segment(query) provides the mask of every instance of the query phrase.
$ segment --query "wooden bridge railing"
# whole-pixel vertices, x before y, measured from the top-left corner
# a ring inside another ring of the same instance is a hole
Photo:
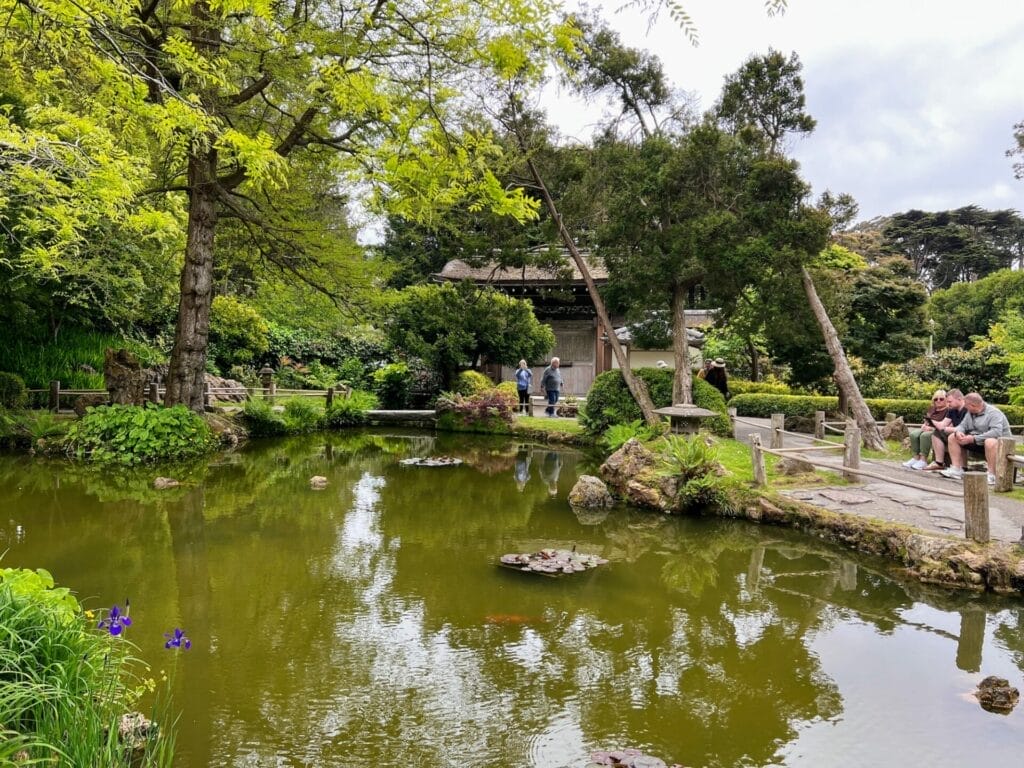
[[[962,492],[938,488],[861,468],[860,463],[861,436],[860,429],[848,423],[843,433],[845,441],[840,445],[819,437],[785,431],[783,414],[772,414],[770,422],[770,447],[763,447],[760,432],[750,434],[754,482],[756,487],[767,487],[766,454],[782,457],[799,455],[801,460],[818,467],[841,470],[847,480],[854,481],[859,477],[867,477],[950,497],[962,497],[964,502],[965,537],[983,543],[989,540],[989,496],[985,472],[965,472]],[[1016,454],[1017,441],[1012,437],[1000,438],[996,460],[996,481],[992,490],[999,492],[1008,492],[1012,489],[1017,469],[1024,466],[1024,456]],[[843,459],[841,466],[810,454],[831,450],[843,450]],[[815,444],[786,448],[783,443],[785,435],[797,436]],[[730,417],[734,424],[742,423],[759,427],[763,425],[736,417],[734,410],[730,409]]]

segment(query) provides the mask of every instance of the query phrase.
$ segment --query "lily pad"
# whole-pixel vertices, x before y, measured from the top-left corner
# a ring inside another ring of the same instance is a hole
[[[609,561],[596,555],[569,550],[546,548],[534,553],[512,553],[503,555],[498,559],[501,566],[517,570],[551,576],[579,573],[608,563]]]
[[[404,459],[400,460],[400,464],[406,466],[435,467],[440,467],[457,466],[463,463],[462,459],[449,456],[436,456],[432,457],[419,457]]]

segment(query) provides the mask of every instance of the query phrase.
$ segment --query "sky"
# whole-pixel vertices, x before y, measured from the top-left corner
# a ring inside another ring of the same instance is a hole
[[[787,55],[795,50],[802,63],[808,111],[818,122],[811,136],[791,140],[788,153],[798,161],[815,197],[825,190],[850,193],[859,203],[859,221],[915,208],[935,211],[975,204],[983,208],[1024,210],[1024,181],[1015,179],[1006,150],[1014,146],[1013,125],[1024,120],[1024,2],[1005,0],[789,0],[785,14],[769,18],[762,0],[680,0],[698,28],[699,46],[693,47],[664,11],[650,30],[647,17],[632,7],[616,12],[627,0],[591,0],[627,46],[645,49],[659,57],[672,86],[693,94],[700,112],[713,107],[726,76],[735,72],[749,56],[775,49]],[[551,86],[540,103],[565,137],[588,141],[603,111],[598,105],[586,105]]]

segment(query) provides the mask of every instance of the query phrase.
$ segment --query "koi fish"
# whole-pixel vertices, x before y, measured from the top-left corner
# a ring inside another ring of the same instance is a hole
[[[497,614],[489,614],[484,618],[485,623],[499,625],[520,625],[538,623],[544,623],[546,619],[542,617],[516,614],[506,614],[501,613]]]

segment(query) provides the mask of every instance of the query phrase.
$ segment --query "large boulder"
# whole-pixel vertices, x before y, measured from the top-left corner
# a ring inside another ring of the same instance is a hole
[[[575,508],[594,509],[612,506],[614,501],[604,482],[597,477],[589,475],[581,475],[570,492],[568,498],[570,504]]]
[[[909,430],[902,417],[899,417],[886,423],[881,429],[881,435],[884,440],[895,440],[900,441],[909,438]]]
[[[618,492],[622,492],[630,481],[642,473],[651,469],[656,465],[656,457],[636,439],[630,439],[617,451],[607,458],[600,468],[600,474],[609,485]]]
[[[149,373],[143,370],[137,358],[128,350],[106,348],[104,354],[104,375],[105,387],[109,392],[111,404],[143,405],[145,399]]]

